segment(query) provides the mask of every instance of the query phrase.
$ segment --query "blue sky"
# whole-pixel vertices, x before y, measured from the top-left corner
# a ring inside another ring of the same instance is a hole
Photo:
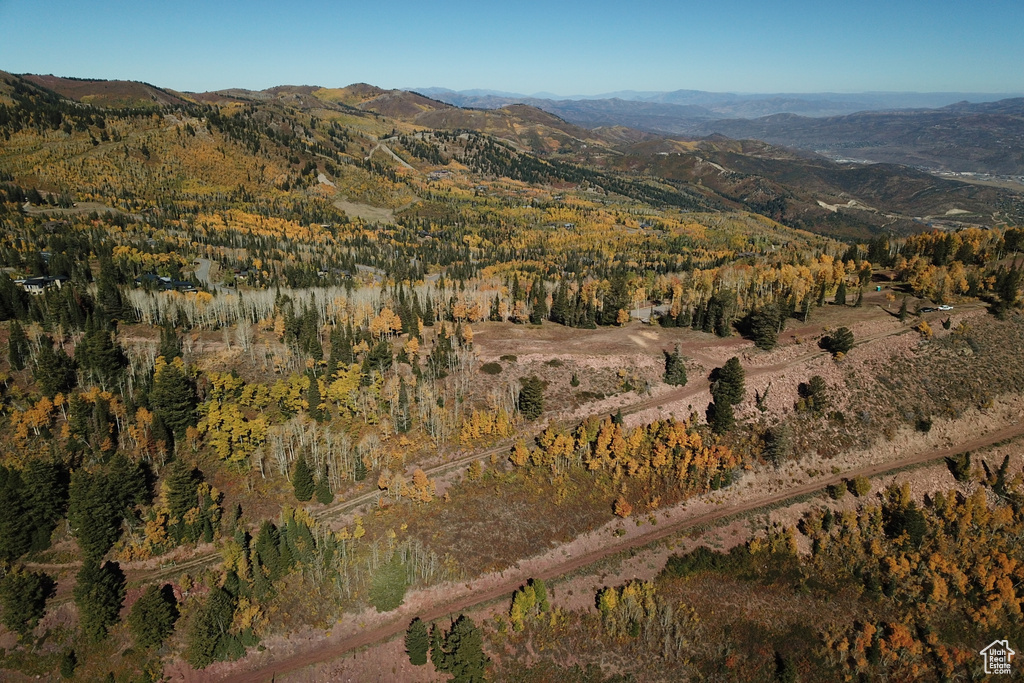
[[[737,0],[592,2],[365,2],[301,0],[294,2],[204,2],[0,0],[0,70],[142,81],[179,90],[197,91],[236,87],[259,89],[281,84],[340,86],[362,81],[385,87],[485,88],[526,93],[591,94],[620,90],[699,90],[745,92],[897,91],[1024,92],[1024,2],[1020,0],[863,0],[859,2]]]

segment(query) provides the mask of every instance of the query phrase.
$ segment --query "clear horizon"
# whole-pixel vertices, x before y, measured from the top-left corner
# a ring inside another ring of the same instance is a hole
[[[662,92],[689,90],[742,94],[859,93],[946,93],[1015,94],[1024,92],[1023,12],[1017,0],[970,5],[947,0],[867,1],[856,6],[823,6],[804,0],[773,6],[748,0],[725,0],[714,4],[641,1],[628,6],[607,2],[565,2],[552,7],[532,0],[492,7],[460,1],[432,7],[402,1],[384,8],[355,3],[306,0],[288,6],[265,1],[204,4],[189,0],[171,6],[109,0],[93,4],[0,0],[0,68],[11,72],[143,81],[162,87],[194,92],[232,88],[262,89],[288,83],[336,87],[363,81],[384,88],[435,87],[590,97],[619,91]]]

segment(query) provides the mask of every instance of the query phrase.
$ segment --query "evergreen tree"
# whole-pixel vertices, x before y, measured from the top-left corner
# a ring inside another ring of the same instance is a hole
[[[665,367],[663,377],[665,383],[674,386],[685,386],[687,379],[685,364],[680,354],[678,344],[671,353],[663,351],[665,358]]]
[[[445,647],[448,663],[447,671],[453,675],[452,683],[482,683],[485,679],[486,666],[490,659],[483,652],[482,634],[471,619],[464,615],[460,615],[445,638]]]
[[[63,679],[72,679],[77,665],[77,659],[74,649],[68,648],[63,653],[60,660],[59,671]]]
[[[767,430],[764,437],[764,449],[765,459],[777,468],[790,457],[792,449],[792,442],[791,431],[788,425],[784,423],[775,426]]]
[[[898,319],[902,322],[906,320],[908,316],[908,297],[904,296],[902,300],[898,315]]]
[[[186,638],[185,660],[195,668],[202,669],[225,655],[226,641],[231,637],[229,630],[232,623],[237,602],[235,597],[222,588],[213,588],[205,600],[195,613],[188,627]]]
[[[17,371],[24,370],[27,361],[29,357],[29,342],[26,334],[20,323],[16,320],[11,322],[8,346],[8,357],[12,369]]]
[[[517,404],[518,409],[525,419],[532,421],[538,418],[543,412],[544,406],[543,385],[540,379],[535,376],[531,376],[520,379],[521,387],[518,397]]]
[[[721,367],[712,372],[712,394],[716,401],[723,401],[735,406],[743,401],[745,390],[745,373],[737,357],[732,357]]]
[[[78,574],[73,593],[79,612],[79,621],[82,634],[86,639],[94,642],[104,639],[110,627],[117,623],[120,610],[126,594],[124,574],[117,562],[108,562],[101,567],[96,559],[87,558]]]
[[[151,583],[134,604],[128,617],[127,624],[137,647],[144,649],[158,648],[172,632],[176,621],[179,615],[177,603],[172,588],[168,583],[161,587]]]
[[[316,500],[323,505],[328,505],[332,503],[334,499],[334,494],[331,489],[326,466],[325,464],[321,471],[320,476],[316,484],[315,491]]]
[[[710,378],[712,382],[711,392],[713,401],[708,407],[707,412],[708,423],[715,434],[722,434],[732,429],[735,422],[733,406],[742,402],[745,392],[745,373],[737,357],[731,357],[725,365],[712,371]]]
[[[100,275],[97,282],[97,305],[109,320],[125,320],[126,312],[121,293],[117,285],[117,280],[113,263],[109,256],[103,256],[100,260]]]
[[[452,356],[454,352],[451,341],[443,328],[439,333],[427,361],[427,367],[431,374],[437,379],[442,379],[447,376]]]
[[[774,303],[770,305],[757,309],[748,316],[749,332],[757,347],[766,350],[771,350],[776,347],[778,340],[778,333],[783,319],[778,308]]]
[[[91,472],[81,469],[75,471],[71,476],[67,517],[72,533],[75,537],[87,561],[97,563],[110,549],[121,536],[124,506],[118,492],[111,484],[110,478],[102,471]]]
[[[32,526],[30,548],[37,551],[44,550],[49,547],[51,534],[65,514],[68,503],[68,492],[69,482],[68,473],[63,464],[53,461],[35,459],[29,462],[22,474],[26,518],[30,521]],[[6,498],[0,496],[0,500],[5,500],[5,514],[11,514],[6,507]]]
[[[120,346],[115,343],[112,332],[100,321],[91,318],[87,321],[85,334],[75,349],[75,356],[80,367],[88,374],[92,381],[98,384],[105,390],[115,390],[129,361]]]
[[[542,278],[538,279],[534,285],[532,292],[533,305],[530,314],[530,323],[537,325],[542,324],[543,320],[548,317],[548,310],[546,300],[546,292]]]
[[[174,460],[165,472],[164,481],[164,498],[168,509],[170,521],[169,526],[172,537],[179,542],[189,536],[185,519],[189,510],[198,506],[197,491],[198,486],[202,481],[202,475],[196,468],[186,464],[180,460]]]
[[[392,555],[390,561],[378,567],[373,575],[368,598],[370,603],[375,607],[378,612],[388,612],[396,609],[402,604],[408,584],[407,571],[405,566],[397,552]]]
[[[308,372],[307,377],[310,382],[306,392],[307,410],[309,416],[318,422],[325,422],[329,417],[328,413],[320,406],[322,401],[319,386],[319,382],[312,372]]]
[[[271,522],[267,519],[262,523],[253,548],[255,559],[254,563],[266,569],[269,581],[275,581],[283,575],[286,564],[282,561],[280,548],[281,544],[279,529]]]
[[[836,305],[845,306],[847,302],[847,289],[845,279],[841,279],[837,287],[834,302]]]
[[[823,337],[819,345],[834,355],[845,354],[851,350],[854,344],[854,337],[852,331],[845,327],[840,327],[831,335]]]
[[[23,320],[28,318],[29,307],[30,303],[28,294],[22,287],[18,285],[9,277],[3,275],[0,279],[0,320],[19,319]]]
[[[17,470],[0,465],[0,501],[3,501],[3,512],[0,516],[0,561],[12,562],[28,551],[32,544],[33,522],[27,515],[26,493],[21,475]]]
[[[0,582],[0,606],[2,606],[2,622],[7,628],[16,633],[23,639],[33,631],[44,613],[47,600],[55,594],[55,583],[47,574],[40,572],[30,572],[19,568],[8,572]]]
[[[185,435],[187,428],[195,425],[197,421],[196,408],[198,401],[194,384],[180,358],[168,363],[158,358],[155,368],[150,398],[154,411],[158,413],[163,421],[172,432],[176,441],[180,441]]]
[[[733,405],[726,401],[715,400],[708,405],[706,416],[708,423],[715,434],[723,434],[729,431],[734,427],[735,419]]]
[[[444,650],[443,631],[436,623],[430,630],[430,660],[434,667],[435,671],[442,672],[447,671],[448,664],[446,654]]]
[[[312,473],[304,456],[300,455],[297,459],[292,478],[292,485],[296,499],[303,502],[311,500],[315,489],[315,485]]]
[[[623,310],[628,310],[629,302],[628,285],[625,273],[614,274],[610,281],[610,286],[603,300],[600,323],[604,325],[618,325],[618,311]]]
[[[158,356],[162,356],[166,362],[171,362],[176,358],[182,357],[182,344],[173,324],[167,319],[161,327],[160,338],[158,349]]]
[[[67,355],[63,349],[54,349],[52,339],[45,335],[41,340],[33,374],[43,394],[51,398],[60,393],[66,393],[72,389],[77,382],[75,361]]]
[[[408,391],[404,378],[400,379],[397,410],[395,418],[395,423],[396,431],[401,434],[408,433],[411,425],[411,420]]]
[[[490,306],[488,319],[493,322],[501,322],[500,303],[500,299],[498,294],[495,294]]]
[[[406,651],[409,657],[411,664],[418,666],[425,665],[427,660],[429,641],[429,636],[427,626],[418,616],[410,624],[406,631],[405,642]]]

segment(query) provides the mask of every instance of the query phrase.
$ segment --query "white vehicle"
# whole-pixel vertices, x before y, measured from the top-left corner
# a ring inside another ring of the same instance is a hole
[[[938,311],[948,311],[953,310],[953,306],[947,305],[942,305],[938,306]]]

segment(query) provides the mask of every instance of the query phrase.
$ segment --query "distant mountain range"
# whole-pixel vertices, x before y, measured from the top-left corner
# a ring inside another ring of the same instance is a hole
[[[594,108],[606,102],[643,103],[649,105],[675,105],[689,107],[688,112],[692,118],[754,118],[782,113],[789,113],[815,117],[844,115],[856,112],[899,109],[938,108],[963,101],[975,103],[991,102],[1024,94],[1020,93],[898,92],[737,94],[690,90],[679,90],[667,92],[620,91],[590,96],[560,96],[549,93],[524,94],[478,89],[457,91],[433,87],[408,89],[456,106],[478,108],[496,108],[515,103],[529,104],[543,108],[553,107],[570,108],[584,102],[595,102]],[[665,112],[674,116],[675,111],[670,109]],[[553,104],[542,106],[545,101]]]
[[[664,93],[620,92],[615,97],[562,100],[491,94],[471,94],[428,88],[417,92],[462,108],[497,109],[514,104],[525,104],[552,113],[570,123],[589,128],[623,126],[653,133],[701,137],[718,134],[737,139],[754,139],[823,154],[834,159],[901,164],[934,171],[1024,176],[1024,98],[999,99],[1001,95],[974,93],[900,93],[740,95],[687,90]]]

